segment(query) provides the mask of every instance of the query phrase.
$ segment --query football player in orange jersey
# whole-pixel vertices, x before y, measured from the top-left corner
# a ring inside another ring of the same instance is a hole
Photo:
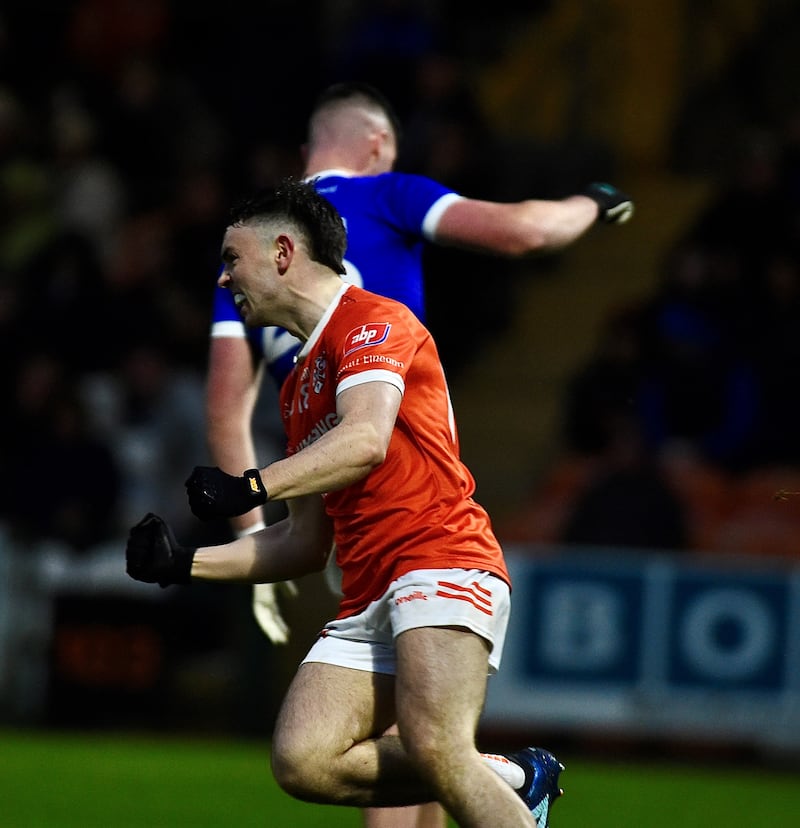
[[[399,123],[391,105],[377,89],[363,83],[337,83],[324,90],[312,107],[304,156],[304,176],[335,205],[348,226],[345,279],[374,292],[402,301],[424,322],[425,316],[422,262],[423,242],[479,250],[502,256],[517,257],[561,248],[581,237],[596,221],[622,225],[630,216],[634,206],[627,196],[611,185],[592,184],[581,194],[559,201],[528,200],[513,205],[466,198],[430,178],[394,171],[399,139]],[[252,431],[253,410],[266,372],[281,386],[301,344],[281,328],[244,327],[230,292],[218,286],[214,296],[207,389],[207,436],[214,463],[232,473],[256,464]],[[293,582],[254,584],[253,610],[261,628],[273,643],[286,643],[289,629],[281,614],[276,590],[296,591]],[[402,815],[385,810],[364,812],[367,828],[444,828],[444,815],[433,806],[421,806],[416,818],[409,807]],[[261,508],[231,519],[232,528],[238,536],[256,531],[265,524]],[[332,560],[326,574],[332,584],[339,573]]]
[[[196,548],[180,546],[163,520],[151,513],[131,530],[125,555],[130,577],[163,586],[200,579],[259,583],[295,578],[324,568],[334,542],[342,577],[342,597],[337,616],[326,625],[299,668],[283,702],[273,736],[272,767],[280,786],[301,800],[362,807],[389,807],[439,801],[460,826],[547,826],[562,767],[548,751],[530,747],[513,754],[480,754],[474,741],[489,674],[499,667],[510,605],[510,584],[503,556],[484,510],[473,500],[474,479],[459,458],[457,430],[442,367],[431,335],[405,305],[346,283],[340,278],[346,241],[344,226],[335,208],[308,183],[288,181],[237,206],[223,240],[221,285],[230,290],[247,326],[281,325],[304,342],[294,368],[281,389],[281,409],[288,445],[286,458],[235,477],[215,467],[195,467],[186,484],[191,510],[203,520],[241,515],[270,499],[287,501],[288,517],[264,529],[226,544]],[[400,736],[384,733],[396,721]]]

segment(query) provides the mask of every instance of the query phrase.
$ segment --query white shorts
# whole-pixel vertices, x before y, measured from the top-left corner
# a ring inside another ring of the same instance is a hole
[[[490,643],[489,670],[493,674],[499,667],[510,611],[510,597],[508,585],[498,577],[482,570],[439,569],[412,571],[393,581],[382,597],[372,603],[360,614],[329,622],[302,662],[321,662],[370,672],[396,674],[395,638],[403,632],[413,628],[452,626],[468,628]]]

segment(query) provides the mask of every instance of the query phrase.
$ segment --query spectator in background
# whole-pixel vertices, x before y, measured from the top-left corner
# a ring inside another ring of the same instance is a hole
[[[795,249],[776,248],[765,256],[764,277],[753,307],[755,338],[753,346],[755,369],[761,391],[762,408],[759,419],[754,461],[756,466],[800,466],[800,389],[794,378],[800,376],[800,261]]]
[[[751,281],[760,279],[764,251],[776,244],[780,244],[788,229],[786,196],[781,184],[781,155],[779,143],[771,132],[766,130],[748,130],[729,144],[733,150],[727,177],[720,185],[708,206],[702,210],[693,223],[690,234],[691,240],[706,249],[729,249],[733,252],[744,278]]]
[[[612,313],[604,322],[595,350],[567,384],[563,404],[561,452],[521,509],[498,526],[501,537],[510,541],[647,548],[683,549],[688,545],[687,518],[681,496],[662,466],[661,458],[645,444],[639,397],[647,365],[644,357],[642,329],[645,321],[640,304],[632,304]]]
[[[570,544],[676,550],[687,548],[688,539],[685,510],[678,494],[671,488],[656,459],[646,451],[641,438],[639,424],[634,416],[614,416],[598,460],[583,487],[577,490],[561,531],[560,542]]]
[[[163,342],[141,337],[129,343],[115,373],[101,372],[86,380],[83,389],[92,403],[92,427],[106,438],[112,447],[116,462],[124,471],[119,497],[120,526],[127,525],[156,496],[164,503],[166,512],[181,530],[192,535],[198,531],[196,524],[186,512],[183,494],[184,469],[198,457],[207,456],[203,428],[203,384],[197,372],[178,370]]]
[[[12,403],[14,414],[4,433],[3,455],[6,459],[2,501],[6,519],[20,537],[33,544],[42,540],[59,539],[76,552],[86,552],[94,545],[113,536],[117,523],[122,480],[121,472],[110,445],[89,428],[87,411],[73,384],[74,379],[58,359],[46,353],[28,355],[20,364]],[[48,497],[43,499],[35,496],[49,476]]]
[[[219,259],[219,246],[215,240],[226,217],[225,208],[228,188],[223,182],[221,172],[214,167],[205,165],[183,170],[175,182],[170,212],[171,238],[171,258],[174,263],[173,271],[177,283],[198,301],[207,301],[207,285],[197,278],[197,274],[217,267]]]
[[[163,208],[172,196],[172,183],[184,169],[203,163],[208,164],[218,159],[223,139],[216,117],[198,91],[184,76],[165,69],[154,55],[134,55],[120,67],[108,94],[108,110],[105,116],[108,145],[113,163],[123,172],[127,183],[131,208],[137,212]]]
[[[729,312],[726,287],[713,278],[715,272],[709,265],[709,253],[694,242],[677,248],[665,263],[663,279],[658,292],[643,308],[642,327],[644,334],[643,370],[637,401],[643,437],[648,450],[661,454],[678,448],[696,453],[701,459],[729,471],[744,470],[751,461],[755,429],[760,401],[758,382],[743,342],[733,335],[739,328],[739,316]]]
[[[19,273],[45,248],[58,232],[52,196],[52,184],[46,164],[36,157],[22,153],[11,153],[4,159],[0,172],[0,254],[0,271]]]
[[[109,260],[115,236],[126,209],[127,192],[121,175],[100,150],[101,138],[96,120],[83,105],[74,91],[66,87],[58,90],[53,94],[50,131],[53,176],[55,185],[54,199],[57,218],[61,230],[83,236],[92,246],[99,262],[104,263]]]
[[[34,348],[41,342],[42,332],[46,333],[48,344],[75,376],[106,366],[108,351],[113,348],[112,341],[102,337],[103,347],[98,347],[98,340],[92,332],[103,331],[104,325],[102,313],[109,311],[102,299],[104,291],[104,270],[91,243],[86,236],[64,229],[47,244],[20,273],[19,280],[26,285],[36,285],[36,291],[23,291],[24,299],[19,309],[22,328],[18,345]]]
[[[595,348],[584,365],[567,382],[563,408],[563,445],[567,452],[585,455],[602,454],[611,445],[622,426],[636,416],[636,401],[643,368],[641,317],[638,306],[617,310],[604,322]]]
[[[208,323],[207,302],[200,306],[196,293],[190,293],[182,283],[173,260],[173,224],[168,204],[161,209],[129,214],[121,224],[110,259],[102,271],[103,284],[91,303],[95,320],[93,326],[95,334],[105,345],[97,354],[98,370],[113,371],[120,366],[131,348],[145,338],[159,340],[166,356],[177,368],[198,371],[204,366],[206,357],[205,339]]]

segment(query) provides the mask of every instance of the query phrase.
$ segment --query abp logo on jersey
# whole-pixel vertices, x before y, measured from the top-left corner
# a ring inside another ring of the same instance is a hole
[[[368,323],[353,329],[348,333],[345,340],[346,344],[345,357],[357,350],[364,347],[377,345],[385,341],[388,337],[391,327],[391,323]]]

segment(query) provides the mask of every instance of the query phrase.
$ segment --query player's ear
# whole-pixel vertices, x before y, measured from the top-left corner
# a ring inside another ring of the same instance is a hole
[[[275,250],[274,254],[277,268],[280,274],[285,273],[292,261],[295,251],[295,245],[294,240],[289,234],[280,234],[275,241]]]
[[[378,158],[383,154],[385,145],[388,138],[388,134],[386,130],[376,129],[370,133],[369,138],[370,153],[373,158]]]
[[[384,172],[393,168],[396,158],[396,149],[394,137],[387,129],[375,129],[369,136],[369,146],[370,168],[374,173],[379,173]]]

